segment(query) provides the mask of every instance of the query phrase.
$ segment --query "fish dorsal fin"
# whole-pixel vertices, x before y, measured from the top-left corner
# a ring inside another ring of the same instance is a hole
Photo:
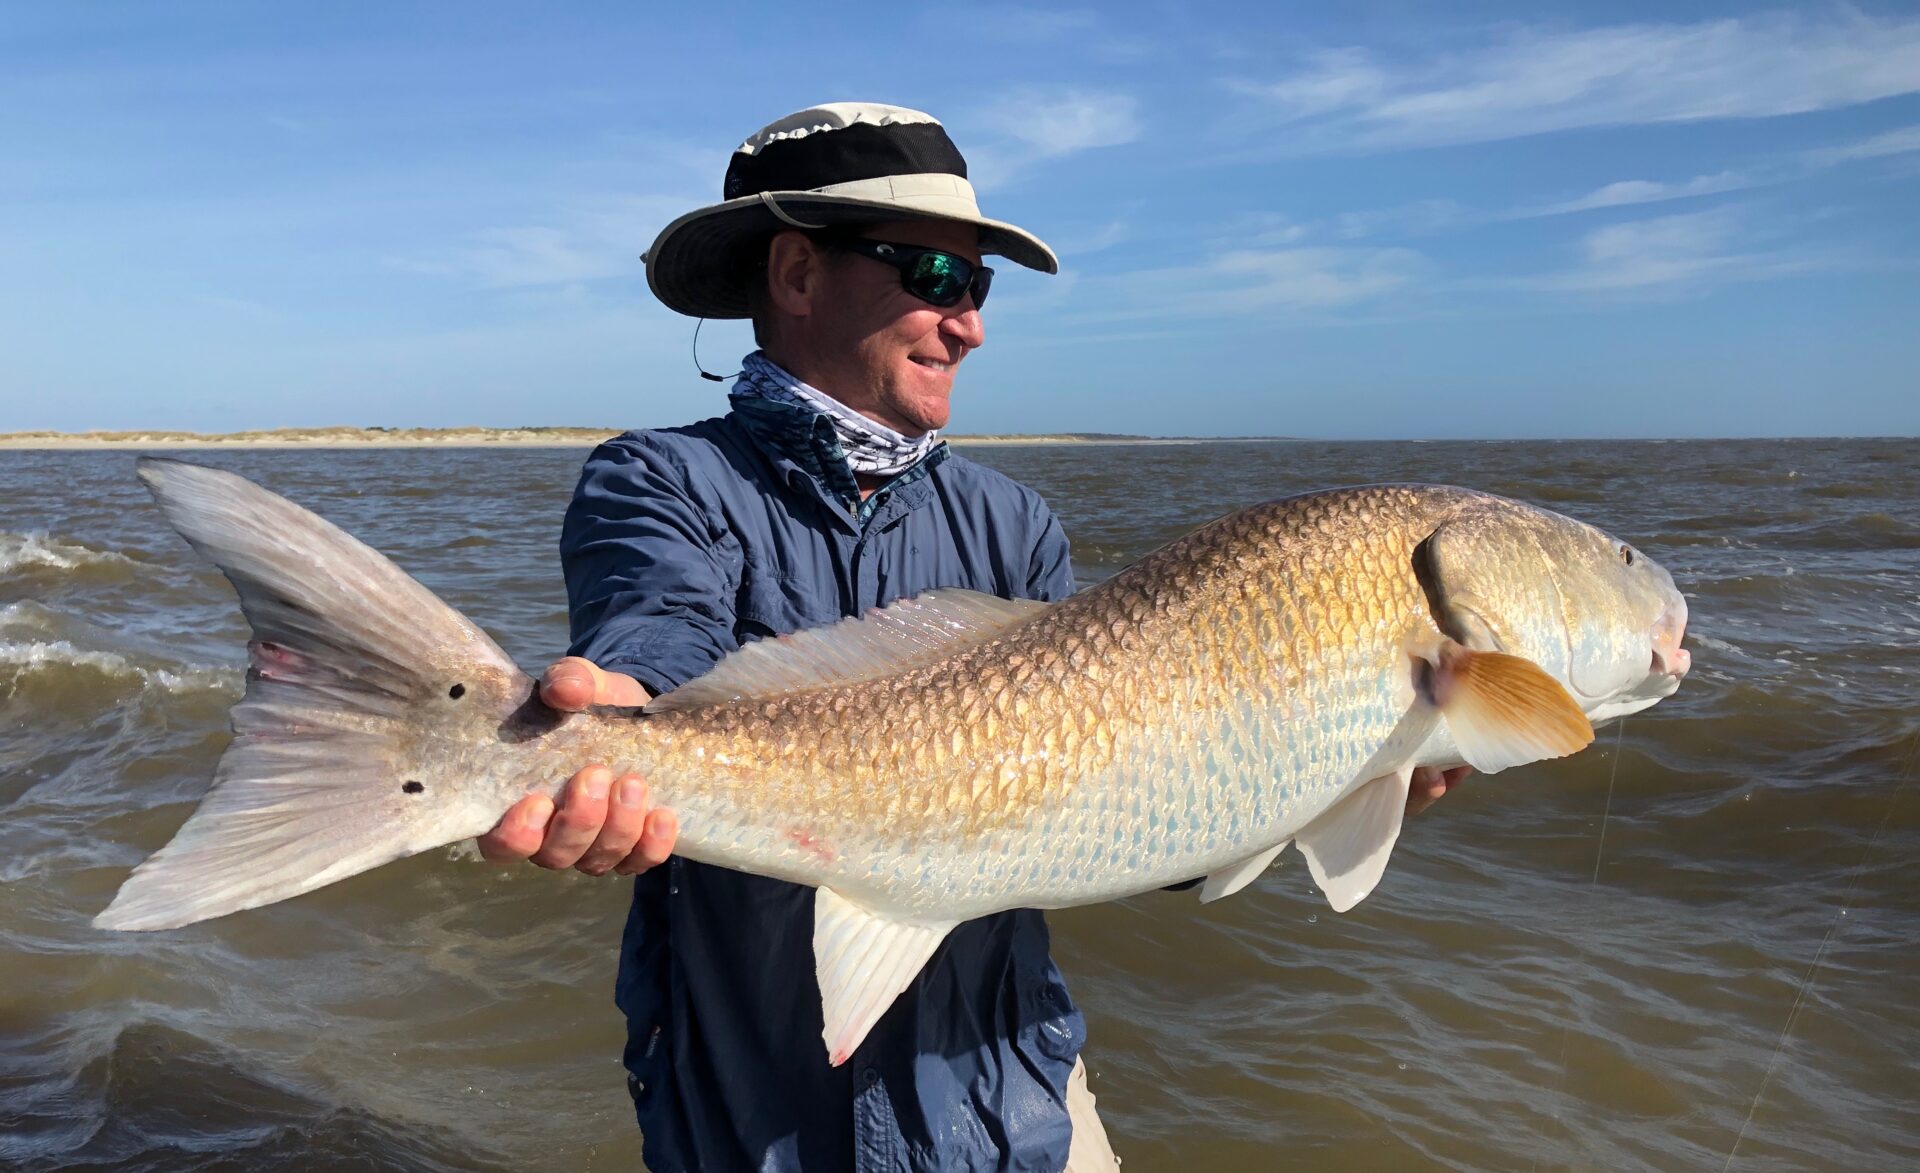
[[[842,1066],[869,1033],[872,1027],[919,972],[957,922],[922,922],[891,919],[823,887],[816,891],[814,943],[817,979],[822,1001],[823,1035],[831,1066]]]
[[[1207,876],[1199,898],[1203,904],[1237,893],[1264,871],[1284,848],[1288,841],[1283,842],[1238,862],[1216,870]]]
[[[1411,766],[1373,779],[1345,797],[1298,832],[1294,841],[1308,863],[1311,874],[1335,912],[1346,912],[1367,896],[1379,882],[1399,834],[1410,785]]]
[[[900,672],[985,641],[1049,608],[1050,604],[1028,600],[1008,600],[969,590],[945,587],[855,617],[748,644],[722,659],[711,671],[657,698],[644,709],[649,713],[667,712],[865,681]]]

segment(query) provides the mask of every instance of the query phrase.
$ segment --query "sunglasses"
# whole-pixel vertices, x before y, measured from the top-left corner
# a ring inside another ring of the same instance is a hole
[[[936,307],[947,308],[955,305],[970,292],[975,310],[981,309],[988,295],[994,270],[944,250],[879,241],[863,237],[834,237],[830,244],[894,267],[900,273],[902,286],[909,294]]]

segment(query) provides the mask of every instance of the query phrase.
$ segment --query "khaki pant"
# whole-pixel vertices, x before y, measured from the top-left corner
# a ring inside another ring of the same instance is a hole
[[[1113,1151],[1095,1109],[1095,1097],[1088,1087],[1084,1061],[1077,1060],[1067,1086],[1066,1103],[1072,1129],[1072,1140],[1064,1173],[1116,1173],[1121,1162]]]

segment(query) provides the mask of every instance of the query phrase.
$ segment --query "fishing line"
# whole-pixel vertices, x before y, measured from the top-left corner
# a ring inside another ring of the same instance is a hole
[[[1920,731],[1912,737],[1907,766],[1854,872],[1839,909],[1834,916],[1796,995],[1760,1086],[1755,1095],[1722,1169],[1722,1173],[1730,1169],[1761,1102],[1775,1074],[1792,1031],[1802,1011],[1807,993],[1811,989],[1838,928],[1850,909],[1860,880],[1868,869],[1881,836],[1920,759]]]
[[[1590,891],[1597,887],[1604,854],[1604,841],[1617,779],[1624,733],[1625,717],[1617,722],[1608,789],[1603,807],[1603,815],[1598,834],[1595,862],[1590,882]],[[1563,1094],[1567,1075],[1570,1047],[1571,1025],[1570,1021],[1563,1024],[1563,1030],[1558,1079],[1555,1090],[1555,1101]],[[1539,1161],[1536,1157],[1532,1168],[1537,1171]],[[1556,1112],[1556,1122],[1560,1119]]]

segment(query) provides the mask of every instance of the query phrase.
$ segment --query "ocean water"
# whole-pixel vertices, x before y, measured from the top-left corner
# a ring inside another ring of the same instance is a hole
[[[1043,490],[1063,519],[1087,584],[1230,507],[1318,487],[1383,480],[1448,481],[1521,497],[1607,527],[1668,565],[1691,600],[1694,669],[1679,694],[1571,759],[1473,780],[1408,826],[1381,888],[1347,915],[1326,908],[1293,852],[1244,893],[1211,906],[1168,892],[1052,914],[1058,959],[1089,1018],[1092,1087],[1126,1169],[1884,1169],[1920,1167],[1920,785],[1920,442],[1867,441],[977,446],[967,453]],[[626,882],[481,865],[454,848],[426,854],[274,907],[168,933],[115,935],[87,926],[133,865],[168,839],[206,787],[239,691],[246,631],[228,586],[166,527],[134,478],[131,452],[0,452],[0,1168],[634,1169],[640,1154],[617,1059],[623,1030],[609,999]],[[380,547],[536,669],[564,648],[566,617],[554,546],[580,450],[397,450],[189,452],[262,481]]]

